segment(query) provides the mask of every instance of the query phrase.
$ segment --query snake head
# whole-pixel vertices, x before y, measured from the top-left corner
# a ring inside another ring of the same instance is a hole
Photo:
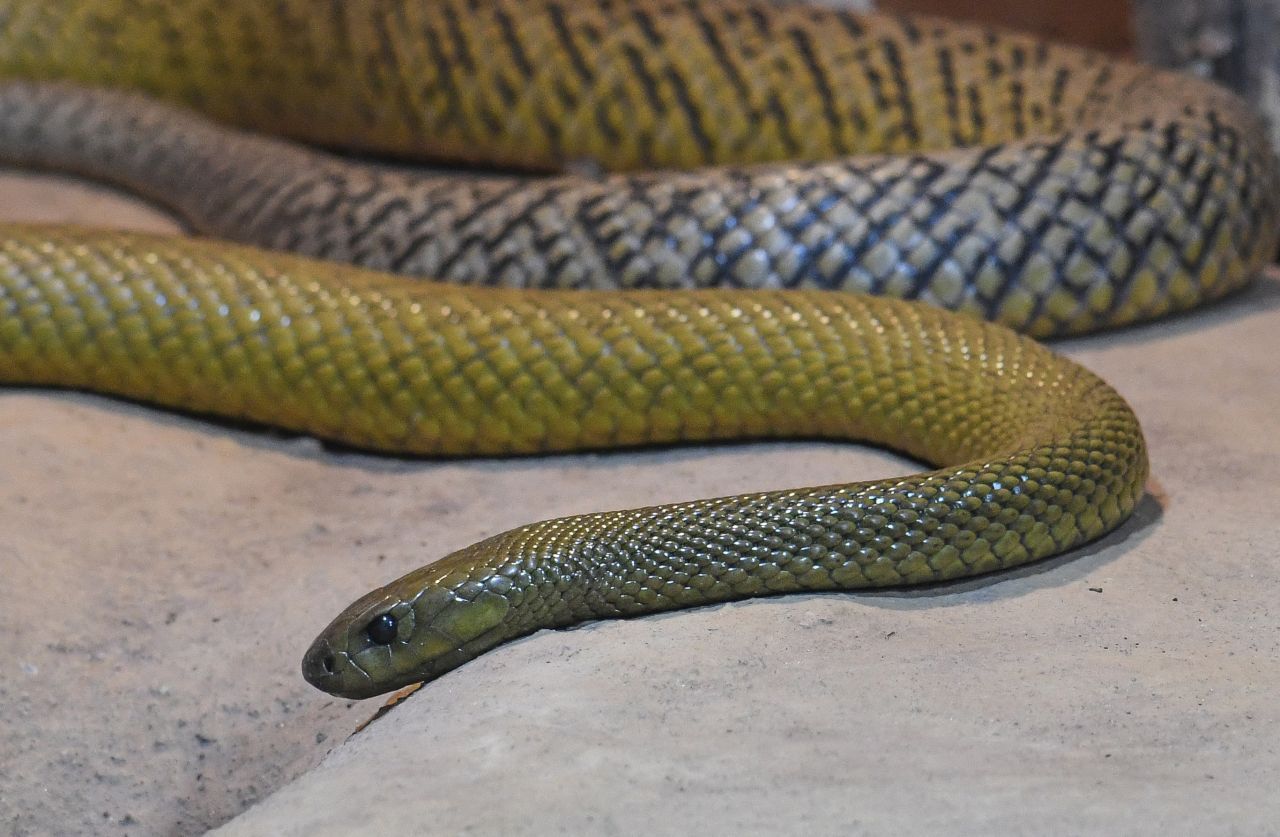
[[[413,683],[431,680],[467,661],[508,637],[502,626],[511,606],[509,599],[457,572],[447,573],[433,565],[417,570],[352,602],[316,639],[302,658],[303,677],[315,687],[336,696],[357,699],[371,697]]]

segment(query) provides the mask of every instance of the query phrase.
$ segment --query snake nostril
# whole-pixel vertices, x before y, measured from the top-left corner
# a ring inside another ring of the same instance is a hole
[[[334,674],[335,660],[334,656],[331,654],[327,654],[321,659],[321,664],[325,673],[330,675]]]

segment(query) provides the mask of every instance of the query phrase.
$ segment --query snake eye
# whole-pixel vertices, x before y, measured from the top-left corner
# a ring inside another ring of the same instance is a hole
[[[397,637],[397,619],[389,613],[383,613],[372,620],[366,628],[367,635],[372,642],[379,645],[388,645]]]

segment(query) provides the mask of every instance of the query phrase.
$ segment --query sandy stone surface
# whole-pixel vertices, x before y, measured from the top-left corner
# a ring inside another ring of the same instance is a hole
[[[1132,401],[1149,435],[1157,490],[1122,531],[1087,549],[1014,573],[913,594],[791,596],[535,635],[497,650],[428,686],[349,741],[346,737],[381,704],[335,700],[310,689],[296,672],[305,645],[336,611],[365,589],[495,531],[548,516],[724,493],[904,474],[913,463],[850,444],[775,444],[489,461],[405,461],[329,450],[314,442],[216,424],[91,395],[0,389],[0,637],[0,834],[181,835],[224,824],[225,835],[453,834],[912,833],[1269,834],[1280,820],[1280,519],[1280,438],[1280,280],[1268,277],[1247,293],[1199,314],[1118,334],[1061,343],[1059,348],[1104,375]],[[0,178],[2,216],[172,229],[163,214],[68,181],[11,175]]]

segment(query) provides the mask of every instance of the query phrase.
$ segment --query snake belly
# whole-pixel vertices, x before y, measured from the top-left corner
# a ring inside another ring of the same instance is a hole
[[[994,571],[1060,552],[1113,529],[1129,515],[1143,490],[1148,463],[1140,427],[1122,397],[1093,374],[1012,330],[915,303],[831,292],[726,290],[538,293],[405,282],[399,277],[217,242],[49,227],[4,227],[0,232],[0,383],[81,388],[294,430],[365,448],[415,454],[528,453],[733,438],[794,436],[865,440],[898,449],[941,468],[905,478],[745,495],[546,521],[507,532],[443,558],[359,599],[322,633],[304,659],[306,679],[334,695],[364,697],[439,675],[503,641],[542,628],[767,594],[923,583]]]
[[[308,0],[147,0],[0,0],[0,78],[33,80],[0,86],[0,161],[82,172],[125,185],[176,210],[201,234],[452,282],[547,288],[731,287],[836,289],[922,300],[1043,337],[1113,327],[1191,308],[1241,287],[1275,254],[1280,218],[1276,165],[1260,121],[1235,97],[1208,83],[1022,36],[949,23],[737,0],[565,3],[558,0],[385,0],[318,4]],[[476,178],[388,170],[223,127],[182,108],[194,108],[220,121],[346,150],[554,171],[586,160],[616,175]],[[79,89],[73,83],[134,90]]]

